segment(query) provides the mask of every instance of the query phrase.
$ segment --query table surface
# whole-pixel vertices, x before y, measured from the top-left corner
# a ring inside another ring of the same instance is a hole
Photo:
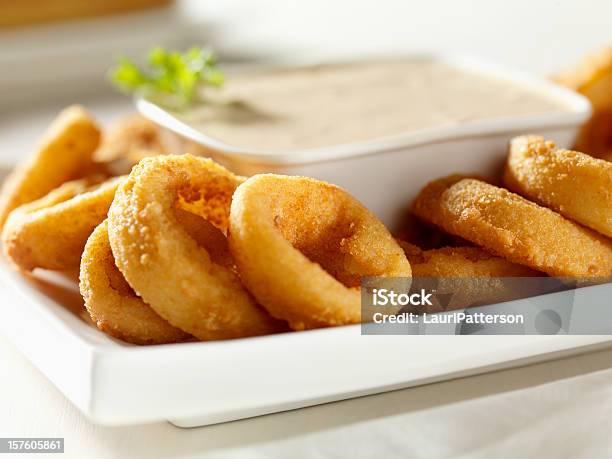
[[[537,457],[612,457],[612,349],[540,364],[214,426],[184,430],[165,423],[128,427],[102,427],[91,424],[4,338],[0,340],[0,437],[65,437],[66,457],[108,458],[277,457],[370,457],[490,457],[496,454]],[[556,70],[598,44],[612,41],[612,3],[605,1],[534,1],[496,2],[477,0],[466,2],[428,2],[381,0],[375,2],[314,0],[310,2],[289,2],[226,0],[222,2],[183,2],[192,16],[203,15],[204,38],[229,55],[257,56],[262,49],[278,55],[296,53],[343,54],[365,52],[393,52],[427,48],[466,52],[547,74]],[[0,161],[6,163],[24,155],[57,110],[69,100],[58,100],[17,110],[0,106]],[[82,100],[105,122],[130,108],[125,100],[102,93],[96,97]]]
[[[202,428],[182,429],[163,423],[126,427],[104,427],[93,425],[6,340],[0,336],[0,414],[0,431],[3,437],[65,437],[66,457],[109,458],[132,458],[269,457],[367,457],[375,453],[380,457],[455,457],[465,454],[471,457],[490,457],[496,453],[513,451],[518,457],[568,457],[570,451],[576,457],[603,457],[612,453],[611,420],[609,414],[612,409],[612,349],[534,365],[371,396]]]

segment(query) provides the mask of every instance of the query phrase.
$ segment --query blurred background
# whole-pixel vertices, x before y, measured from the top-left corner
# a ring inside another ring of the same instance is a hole
[[[550,75],[572,64],[587,52],[612,41],[612,2],[608,0],[432,0],[308,0],[88,0],[0,0],[0,165],[8,165],[27,152],[57,111],[68,104],[78,102],[88,107],[105,123],[132,109],[130,99],[115,92],[106,79],[107,70],[121,55],[139,59],[154,45],[181,48],[194,44],[207,45],[215,50],[226,70],[283,62],[305,63],[340,56],[361,56],[429,51],[463,53],[521,68],[539,74]]]

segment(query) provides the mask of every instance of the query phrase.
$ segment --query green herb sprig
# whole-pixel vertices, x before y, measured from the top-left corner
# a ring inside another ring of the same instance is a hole
[[[167,50],[161,47],[155,47],[149,53],[146,67],[141,68],[127,58],[120,59],[118,65],[111,69],[109,76],[111,81],[120,91],[130,94],[135,94],[162,102],[167,105],[184,106],[193,102],[198,96],[198,88],[203,85],[218,87],[224,83],[225,78],[223,73],[217,66],[216,59],[213,53],[198,47],[193,47],[182,53],[174,50]]]

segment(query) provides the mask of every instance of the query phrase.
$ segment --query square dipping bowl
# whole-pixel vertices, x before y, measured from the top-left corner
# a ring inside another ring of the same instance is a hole
[[[424,129],[390,137],[326,147],[273,153],[229,145],[210,136],[203,130],[187,122],[185,118],[145,99],[137,99],[136,104],[141,114],[160,125],[201,145],[210,157],[238,174],[248,176],[260,173],[271,173],[307,176],[330,182],[346,189],[372,211],[392,230],[396,227],[411,201],[427,182],[452,173],[475,173],[491,176],[500,175],[506,154],[509,139],[520,134],[538,134],[553,140],[561,147],[569,147],[575,139],[582,124],[591,116],[590,102],[582,96],[546,80],[517,71],[486,63],[471,58],[452,56],[424,56],[430,59],[473,73],[497,79],[534,91],[559,104],[560,110],[538,114],[489,118]]]

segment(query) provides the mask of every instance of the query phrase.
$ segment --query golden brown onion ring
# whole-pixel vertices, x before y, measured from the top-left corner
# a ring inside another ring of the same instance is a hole
[[[89,238],[83,252],[80,273],[80,290],[84,300],[86,308],[97,327],[102,331],[116,338],[135,344],[158,344],[180,342],[193,339],[189,334],[172,326],[158,315],[140,298],[135,294],[116,267],[108,239],[107,222],[103,221],[93,232]]]
[[[360,277],[365,276],[386,276],[411,277],[410,266],[402,250],[381,222],[353,197],[339,187],[310,178],[266,174],[252,177],[237,188],[231,205],[229,243],[242,280],[257,299],[273,316],[289,321],[291,327],[298,330],[360,322]]]
[[[492,277],[527,277],[540,276],[543,274],[525,266],[508,261],[503,258],[493,255],[478,247],[446,247],[438,249],[424,250],[410,243],[403,241],[398,241],[405,253],[411,265],[413,277],[452,278],[460,277],[467,278]]]
[[[521,136],[511,139],[504,177],[504,183],[511,190],[542,205],[549,207],[568,218],[591,228],[607,236],[612,238],[612,162],[594,158],[584,153],[556,148],[554,142],[545,140],[539,136]]]
[[[612,45],[607,45],[587,55],[577,66],[565,73],[556,77],[556,81],[560,84],[580,93],[588,97],[595,110],[606,109],[612,108]]]
[[[575,145],[576,149],[607,160],[612,161],[612,46],[608,45],[588,55],[577,66],[566,73],[556,78],[557,82],[583,95],[589,99],[593,112],[591,119],[583,125]]]
[[[493,255],[477,247],[448,247],[424,251],[410,243],[399,241],[411,264],[415,287],[421,286],[437,291],[432,301],[434,305],[425,307],[427,313],[463,308],[478,305],[496,303],[521,298],[538,293],[539,283],[526,282],[521,279],[513,281],[506,278],[542,277],[543,274],[524,266],[512,263],[502,258]]]
[[[515,263],[522,264],[554,276],[583,277],[612,277],[612,242],[601,235],[568,220],[551,210],[540,206],[504,189],[473,179],[464,179],[460,176],[451,176],[429,183],[419,194],[412,207],[414,213],[427,222],[468,240]]]
[[[94,154],[95,160],[105,162],[112,161],[120,158],[129,156],[132,152],[139,151],[149,151],[158,154],[165,153],[165,147],[159,136],[159,126],[138,114],[135,114],[124,117],[116,124],[110,127],[104,134],[99,147]]]
[[[205,149],[194,142],[184,139],[173,132],[160,126],[138,114],[132,114],[121,119],[104,134],[101,144],[94,154],[94,159],[107,165],[108,169],[117,174],[127,174],[133,166],[145,157],[167,154],[179,154],[190,153],[198,155],[202,155]]]
[[[93,229],[105,219],[116,190],[123,177],[111,179],[101,184],[93,185],[89,179],[84,179],[68,182],[39,199],[19,207],[10,214],[2,233],[2,238],[5,254],[22,271],[31,271],[35,268],[42,268],[54,270],[64,270],[79,267],[82,252],[86,242]]]
[[[92,159],[92,155],[99,142],[100,132],[95,122],[87,111],[79,106],[71,106],[61,112],[48,129],[37,148],[36,152],[23,163],[17,166],[4,183],[0,197],[0,229],[2,228],[10,212],[17,207],[42,197],[65,182],[76,178],[83,177],[95,169]]]
[[[202,201],[203,214],[222,230],[227,221],[232,194],[242,179],[212,161],[187,155],[173,156],[146,158],[136,165],[127,179],[119,188],[109,212],[109,237],[116,264],[130,285],[144,301],[168,322],[202,340],[224,339],[266,334],[282,330],[283,324],[273,319],[255,303],[232,270],[214,261],[209,252],[194,239],[176,217],[175,208],[181,206],[182,202],[192,203]]]

